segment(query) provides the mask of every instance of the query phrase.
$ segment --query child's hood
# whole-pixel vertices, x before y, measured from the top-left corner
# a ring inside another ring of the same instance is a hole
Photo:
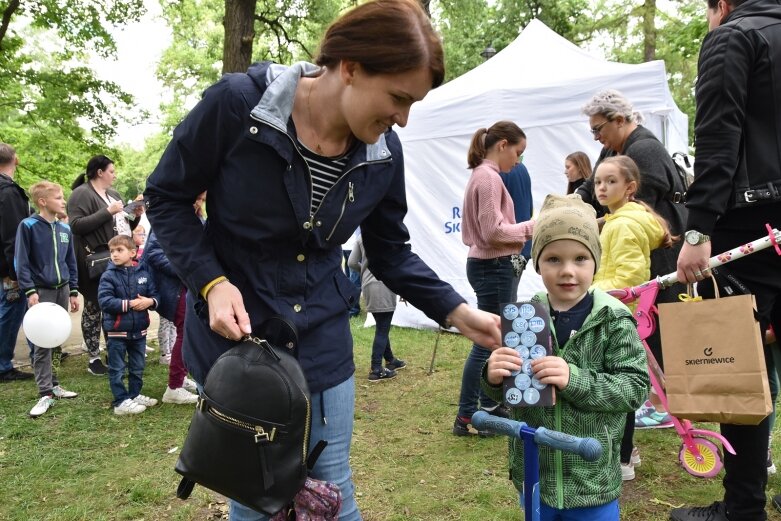
[[[652,250],[660,247],[664,238],[665,233],[658,219],[644,206],[636,202],[629,202],[614,213],[605,215],[607,221],[628,219],[640,226],[647,237],[650,248]]]

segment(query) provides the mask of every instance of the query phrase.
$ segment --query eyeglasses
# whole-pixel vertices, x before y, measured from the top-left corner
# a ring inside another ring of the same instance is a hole
[[[600,136],[602,128],[612,120],[606,120],[606,121],[596,126],[591,128],[590,130],[594,137]]]

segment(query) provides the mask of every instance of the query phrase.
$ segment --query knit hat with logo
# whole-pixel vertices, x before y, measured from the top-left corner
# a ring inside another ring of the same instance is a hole
[[[595,274],[599,267],[601,252],[601,247],[599,239],[599,229],[594,208],[583,202],[579,195],[573,194],[567,196],[553,195],[548,195],[545,199],[538,218],[535,222],[531,255],[536,270],[539,274],[538,259],[545,247],[553,241],[565,239],[575,240],[583,244],[590,252],[595,262]]]

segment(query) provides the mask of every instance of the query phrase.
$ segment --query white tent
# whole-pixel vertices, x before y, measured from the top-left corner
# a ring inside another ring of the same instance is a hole
[[[591,138],[587,117],[581,113],[582,106],[599,90],[613,88],[623,92],[645,119],[643,124],[659,137],[671,152],[687,150],[687,118],[676,106],[669,92],[664,63],[657,61],[641,64],[624,64],[605,61],[584,51],[535,20],[528,25],[514,42],[480,66],[430,92],[426,98],[413,106],[407,127],[397,128],[404,147],[409,211],[405,224],[410,229],[412,248],[440,275],[474,306],[475,298],[465,274],[467,248],[461,241],[460,216],[464,190],[470,173],[466,166],[468,146],[474,132],[499,120],[513,120],[524,130],[528,138],[524,161],[532,177],[534,205],[537,211],[547,193],[565,193],[564,158],[572,151],[583,150],[595,161],[601,146]],[[434,323],[413,307],[400,304],[394,316],[393,324],[416,327],[435,327]],[[519,297],[527,298],[543,287],[531,264],[524,273],[519,290]]]

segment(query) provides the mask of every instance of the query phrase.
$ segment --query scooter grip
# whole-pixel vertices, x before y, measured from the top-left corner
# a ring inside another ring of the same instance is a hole
[[[472,415],[471,422],[474,427],[479,430],[485,430],[506,436],[521,439],[521,428],[525,426],[525,423],[492,415],[484,411],[477,411]]]
[[[545,445],[552,448],[580,455],[585,460],[591,462],[598,460],[602,454],[602,447],[598,440],[591,438],[581,438],[560,432],[547,429],[543,427],[537,428],[534,436],[535,442],[539,445]]]

